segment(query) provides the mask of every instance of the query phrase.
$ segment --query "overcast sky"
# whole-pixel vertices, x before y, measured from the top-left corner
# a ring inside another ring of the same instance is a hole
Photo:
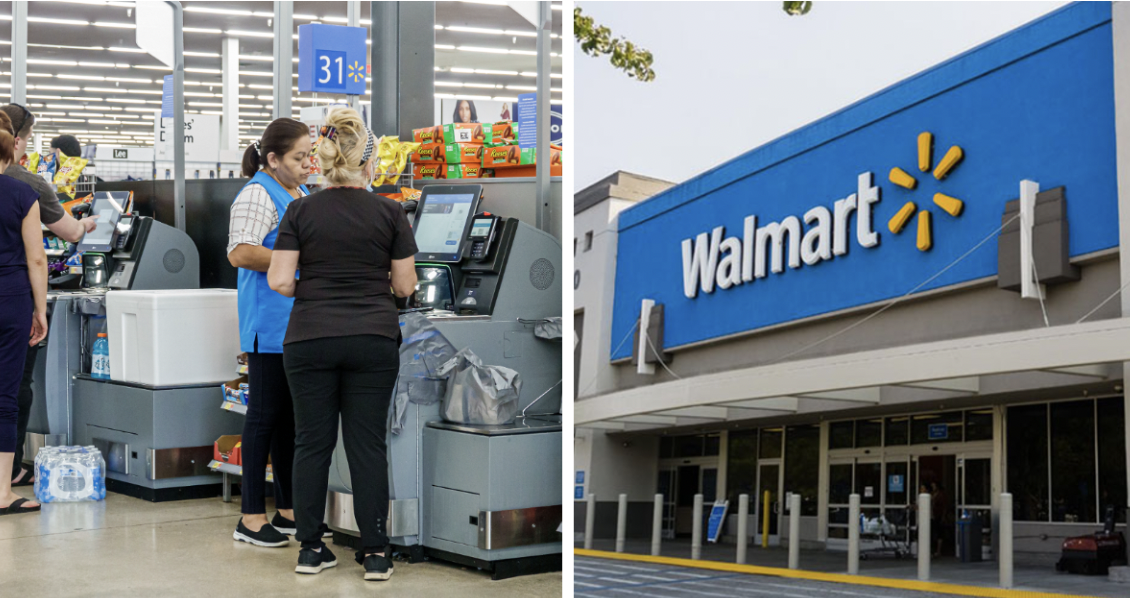
[[[586,13],[614,32],[653,52],[656,80],[642,84],[611,66],[607,57],[586,57],[575,43],[574,135],[577,191],[619,169],[678,183],[884,88],[1062,6],[1066,2],[841,2],[817,0],[810,14],[791,18],[782,11],[780,1],[742,2],[576,2]]]

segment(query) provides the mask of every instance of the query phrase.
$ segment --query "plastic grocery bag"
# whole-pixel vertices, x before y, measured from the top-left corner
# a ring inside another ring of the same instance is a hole
[[[34,493],[37,501],[41,503],[95,501],[104,500],[106,495],[105,478],[105,462],[99,450],[95,446],[52,447],[42,447],[35,458],[35,470]]]
[[[562,317],[552,317],[537,321],[534,330],[535,337],[550,340],[562,339]]]
[[[409,402],[420,404],[432,404],[443,399],[446,393],[447,377],[438,373],[440,366],[450,360],[457,353],[454,347],[421,313],[410,313],[399,316],[402,341],[399,351],[400,367],[392,408],[392,421],[389,429],[397,435],[403,428]]]
[[[482,425],[498,425],[512,423],[517,413],[522,382],[517,371],[505,367],[483,365],[480,359],[471,350],[464,348],[438,370],[440,374],[451,374],[448,384],[441,415],[448,421],[456,423]]]

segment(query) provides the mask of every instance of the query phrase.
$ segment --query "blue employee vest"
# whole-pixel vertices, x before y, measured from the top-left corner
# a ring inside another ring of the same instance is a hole
[[[244,352],[254,352],[256,347],[256,337],[258,337],[258,353],[282,353],[284,340],[294,300],[277,293],[268,286],[267,273],[240,268],[238,272],[238,305],[240,336],[240,349]],[[274,178],[260,170],[248,184],[259,184],[265,188],[276,209],[280,224],[287,208],[294,199]],[[278,234],[277,226],[263,240],[262,246],[273,250]],[[299,186],[304,194],[310,194],[304,186]]]

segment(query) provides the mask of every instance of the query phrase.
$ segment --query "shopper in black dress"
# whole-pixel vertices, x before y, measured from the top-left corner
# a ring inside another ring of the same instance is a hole
[[[368,581],[389,579],[393,562],[386,556],[386,523],[389,499],[386,444],[388,410],[398,371],[399,326],[394,296],[404,297],[413,292],[417,281],[413,259],[417,249],[405,213],[397,202],[365,190],[375,177],[377,141],[354,109],[339,109],[329,114],[316,155],[329,187],[291,203],[282,221],[268,272],[269,287],[295,300],[284,342],[284,363],[294,401],[296,440],[294,468],[294,505],[298,532],[295,538],[302,542],[296,573],[315,573],[337,564],[334,556],[322,542],[329,467],[338,436],[339,415],[353,488],[355,514],[364,548],[356,554]]]

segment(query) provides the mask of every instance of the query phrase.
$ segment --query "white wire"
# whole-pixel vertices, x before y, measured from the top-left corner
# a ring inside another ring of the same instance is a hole
[[[1044,301],[1044,289],[1040,288],[1039,277],[1035,259],[1033,258],[1031,261],[1035,283],[1037,287],[1037,296],[1039,300],[1046,328],[1051,326],[1050,325]]]
[[[926,285],[935,280],[974,252],[998,234],[1008,225],[1020,217],[1019,213],[1011,218],[959,257],[936,273],[902,295],[892,300],[878,310],[867,316],[824,338],[809,344],[769,362],[763,365],[771,365],[785,361],[792,357],[833,339],[851,330],[876,317],[888,309],[894,306]]]
[[[612,355],[615,355],[639,325],[638,319],[612,352]],[[578,397],[585,392],[598,380],[599,375],[597,373],[583,389],[577,392]]]
[[[1076,321],[1075,324],[1081,323],[1100,309],[1116,296],[1130,286],[1130,281],[1129,281],[1114,292],[1100,303],[1098,305]]]
[[[659,362],[668,373],[677,379],[682,379],[682,376],[680,376],[671,370],[663,360],[660,352],[656,348],[649,336],[646,334],[646,330],[641,332],[654,353],[658,362]]]

